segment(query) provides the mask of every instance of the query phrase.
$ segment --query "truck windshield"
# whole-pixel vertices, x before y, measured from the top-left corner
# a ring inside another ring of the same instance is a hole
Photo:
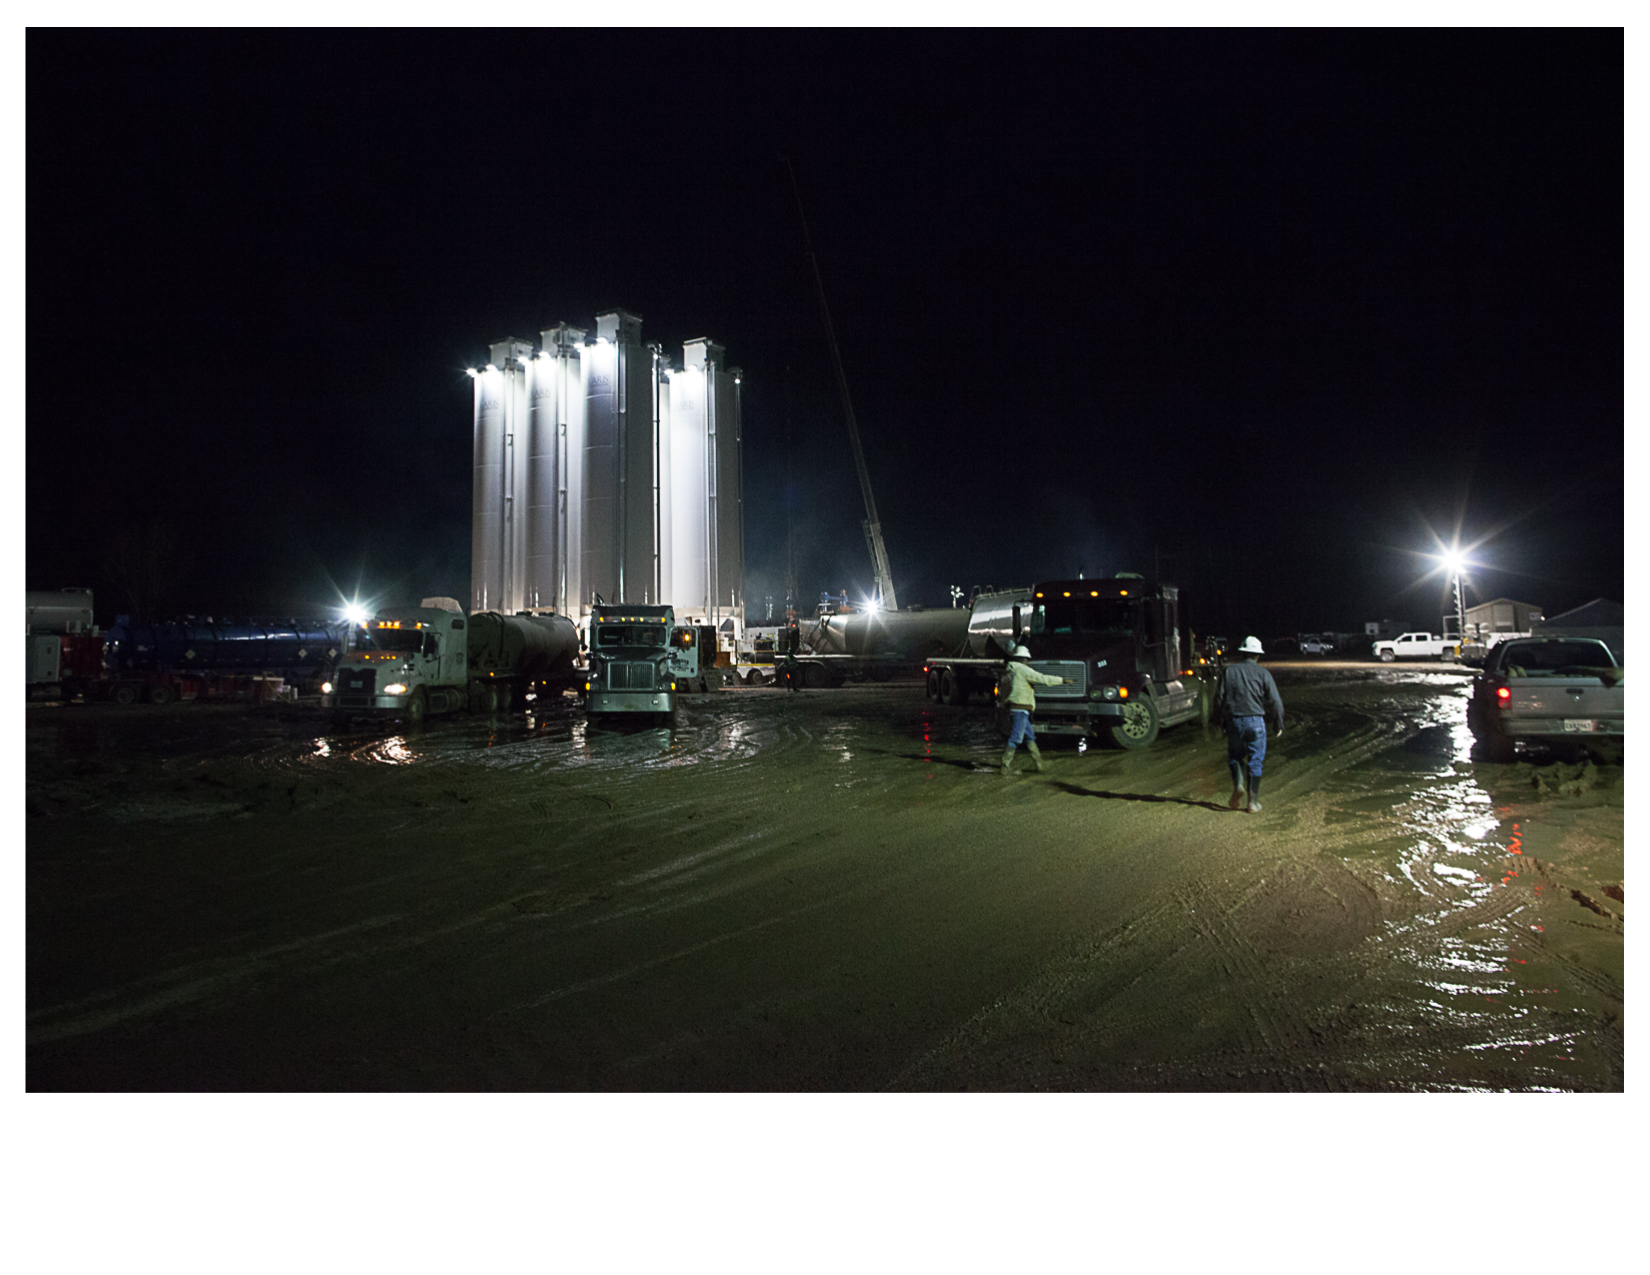
[[[663,624],[599,624],[596,633],[596,644],[601,647],[639,646],[652,647],[663,647],[666,641],[665,630]]]
[[[415,653],[422,648],[424,632],[417,629],[382,628],[357,631],[354,650]]]
[[[1030,633],[1037,634],[1076,635],[1101,639],[1124,639],[1132,636],[1136,627],[1134,603],[1120,599],[1054,599],[1038,603],[1031,614]]]
[[[1514,676],[1544,675],[1570,668],[1609,668],[1614,660],[1601,644],[1590,641],[1561,641],[1527,645],[1509,642],[1502,650],[1502,667]]]

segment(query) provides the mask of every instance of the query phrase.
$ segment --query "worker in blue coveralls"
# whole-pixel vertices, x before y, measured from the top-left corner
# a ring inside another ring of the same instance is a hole
[[[1269,714],[1275,719],[1275,736],[1282,736],[1284,707],[1272,673],[1259,665],[1258,657],[1265,653],[1257,637],[1250,635],[1237,650],[1242,659],[1227,665],[1220,674],[1215,706],[1224,720],[1227,734],[1228,760],[1234,787],[1228,807],[1257,814],[1262,808],[1259,796],[1267,740],[1266,719]]]
[[[1012,764],[1017,746],[1024,739],[1036,771],[1041,772],[1044,768],[1030,717],[1035,708],[1035,697],[1032,684],[1051,685],[1069,684],[1070,680],[1042,673],[1029,667],[1030,651],[1023,645],[1016,645],[1006,662],[1001,689],[1006,692],[1002,696],[1009,708],[1011,717],[1011,730],[1001,761],[1001,770],[1004,775],[1012,774]]]

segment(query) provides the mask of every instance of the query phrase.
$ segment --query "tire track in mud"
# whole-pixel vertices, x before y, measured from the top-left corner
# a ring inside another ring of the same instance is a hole
[[[1331,1084],[1321,1073],[1320,1033],[1294,1006],[1289,985],[1272,962],[1262,958],[1237,918],[1274,886],[1270,877],[1252,881],[1235,897],[1217,896],[1211,887],[1195,884],[1178,888],[1147,909],[1105,931],[1080,951],[1049,962],[1038,974],[976,1012],[894,1076],[885,1089],[952,1088],[959,1077],[976,1084],[1019,1086],[1014,1078],[980,1073],[978,1060],[991,1058],[1006,1049],[1050,1047],[1067,1059],[1071,1083],[1078,1088],[1093,1082],[1083,1058],[1099,1042],[1173,1039],[1189,1013],[1187,1002],[1152,992],[1153,982],[1174,983],[1189,972],[1185,963],[1209,961],[1222,973],[1218,996],[1241,995],[1247,1020],[1242,1047],[1200,1048],[1183,1060],[1145,1064],[1160,1077],[1261,1072],[1296,1088],[1323,1089]]]
[[[26,1017],[26,1044],[31,1047],[105,1030],[125,1023],[191,1007],[201,1009],[234,1001],[233,991],[254,980],[265,979],[301,963],[308,969],[320,969],[374,956],[381,948],[364,949],[359,939],[401,922],[404,918],[393,916],[374,918],[320,934],[234,956],[215,957],[162,971],[95,995],[30,1011]]]
[[[976,1011],[918,1057],[906,1063],[883,1088],[887,1090],[950,1088],[959,1074],[970,1080],[992,1083],[996,1078],[971,1074],[967,1061],[989,1055],[999,1044],[1048,1030],[1053,1024],[1079,1025],[1060,1012],[1075,990],[1095,984],[1094,971],[1133,945],[1160,943],[1172,930],[1171,919],[1179,919],[1183,903],[1172,895],[1104,931],[1080,952],[1064,955],[1045,965],[1040,973]],[[1143,967],[1110,988],[1095,1004],[1099,1009],[1134,991],[1156,966],[1157,961],[1145,961]],[[1188,945],[1184,943],[1167,954],[1171,960]]]

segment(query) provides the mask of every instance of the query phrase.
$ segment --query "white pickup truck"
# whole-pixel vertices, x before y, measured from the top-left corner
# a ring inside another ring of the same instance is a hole
[[[1456,655],[1457,639],[1436,636],[1427,632],[1407,632],[1396,638],[1384,638],[1376,640],[1372,645],[1372,655],[1384,662],[1407,658],[1448,659]]]
[[[1488,654],[1482,674],[1475,680],[1467,707],[1467,724],[1488,760],[1512,761],[1517,740],[1551,743],[1563,739],[1579,745],[1619,745],[1624,737],[1624,671],[1607,645],[1596,639],[1532,638],[1501,642]]]

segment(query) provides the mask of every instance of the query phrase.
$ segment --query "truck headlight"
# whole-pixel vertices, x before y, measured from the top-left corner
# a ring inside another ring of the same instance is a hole
[[[406,693],[408,689],[405,684],[397,682],[398,683],[392,683],[382,688],[382,693],[389,695],[401,695]]]
[[[1115,686],[1106,686],[1102,692],[1103,698],[1110,701],[1115,701],[1118,697],[1118,688]]]
[[[334,688],[332,681],[327,681],[322,684],[321,690],[323,694],[331,694]]]

